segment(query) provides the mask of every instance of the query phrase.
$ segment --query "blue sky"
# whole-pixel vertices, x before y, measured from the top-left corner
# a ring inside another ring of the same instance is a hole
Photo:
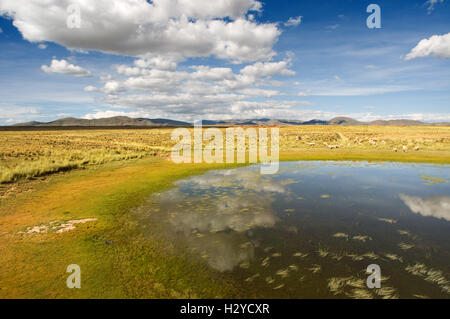
[[[182,120],[236,118],[330,119],[335,116],[349,116],[362,120],[405,118],[429,121],[450,121],[450,1],[401,0],[393,1],[265,1],[247,0],[219,1],[215,7],[208,7],[208,1],[159,0],[153,2],[154,7],[142,0],[100,1],[93,7],[80,0],[81,28],[69,29],[66,24],[68,5],[77,1],[55,1],[52,9],[36,1],[4,0],[0,3],[0,96],[0,125],[32,120],[47,121],[67,116],[90,118],[118,115],[155,118],[162,117]],[[381,7],[381,29],[368,29],[366,7],[373,2]],[[141,31],[143,36],[132,37]]]

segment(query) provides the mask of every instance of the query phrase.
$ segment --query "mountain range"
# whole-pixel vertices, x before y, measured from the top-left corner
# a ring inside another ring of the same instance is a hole
[[[203,120],[202,125],[219,126],[272,126],[295,125],[344,125],[348,126],[357,125],[390,126],[396,126],[441,125],[450,125],[448,122],[432,123],[427,123],[419,121],[402,119],[396,120],[378,120],[370,122],[363,122],[347,117],[337,117],[330,120],[311,120],[307,121],[295,120],[261,119],[229,120]],[[97,119],[88,119],[66,118],[48,122],[39,122],[35,121],[23,123],[14,124],[13,127],[162,127],[191,126],[192,123],[167,119],[132,118],[124,116],[118,116],[114,117]]]

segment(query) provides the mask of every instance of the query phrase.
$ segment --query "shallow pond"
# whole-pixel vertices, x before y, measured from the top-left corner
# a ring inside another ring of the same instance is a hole
[[[224,276],[245,288],[245,297],[279,298],[450,298],[450,167],[419,164],[331,162],[290,162],[281,164],[277,175],[261,175],[259,165],[212,172],[179,181],[176,188],[152,197],[148,205],[139,210],[154,225],[152,230],[159,233],[182,253],[201,260],[214,270],[218,276]],[[372,264],[380,265],[382,280],[380,289],[368,289],[366,268]]]

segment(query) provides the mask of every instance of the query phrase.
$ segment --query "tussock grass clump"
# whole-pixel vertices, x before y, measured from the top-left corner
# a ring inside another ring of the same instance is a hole
[[[0,132],[0,143],[2,147],[0,151],[0,183],[11,182],[26,178],[38,177],[48,174],[80,168],[91,165],[103,164],[115,161],[122,161],[152,156],[166,157],[170,153],[173,143],[170,139],[170,129],[161,129],[159,130],[136,130],[54,131]]]

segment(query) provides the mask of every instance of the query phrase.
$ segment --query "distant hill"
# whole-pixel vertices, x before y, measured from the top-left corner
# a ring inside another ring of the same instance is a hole
[[[136,118],[132,118],[124,116],[119,116],[115,117],[96,119],[88,119],[66,118],[44,123],[40,122],[32,121],[34,122],[19,123],[12,126],[43,127],[57,127],[72,126],[70,127],[78,126],[82,127],[95,126],[109,126],[113,127],[128,126],[188,126],[192,124],[186,122],[176,121],[168,119],[156,119]]]
[[[328,125],[362,125],[365,123],[346,117],[338,117],[334,118],[329,121],[328,120]]]
[[[368,123],[371,125],[384,126],[400,126],[398,125],[409,126],[426,125],[428,124],[420,121],[408,120],[401,119],[399,120],[379,120]]]
[[[450,125],[448,122],[434,123],[427,123],[418,121],[401,119],[397,120],[378,120],[370,122],[361,122],[348,117],[337,117],[328,121],[315,119],[307,121],[295,120],[287,120],[269,119],[265,118],[259,119],[225,120],[203,120],[202,124],[208,126],[275,126],[298,125],[339,125],[348,126],[361,125],[384,126],[411,126],[428,125],[441,126]],[[131,118],[124,116],[96,119],[88,119],[66,118],[44,123],[35,121],[15,124],[13,127],[123,127],[162,127],[191,126],[193,123],[164,119]]]

